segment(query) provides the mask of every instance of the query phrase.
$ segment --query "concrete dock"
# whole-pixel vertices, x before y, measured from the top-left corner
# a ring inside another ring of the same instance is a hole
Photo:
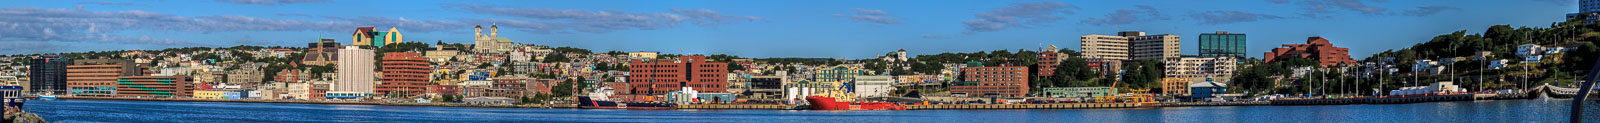
[[[1113,108],[1133,108],[1154,106],[1154,103],[1062,103],[1060,104],[942,104],[920,105],[907,105],[905,106],[907,110],[929,110],[952,109],[1090,109]]]
[[[1249,102],[1176,102],[1158,103],[1158,107],[1188,107],[1209,106],[1250,106],[1267,105],[1271,105],[1271,102],[1267,101],[1251,101]]]
[[[770,110],[797,110],[799,106],[797,105],[790,105],[768,104],[687,104],[683,105],[677,105],[677,109],[747,109]]]
[[[1449,95],[1439,95],[1417,96],[1391,96],[1379,98],[1366,98],[1364,103],[1369,104],[1390,104],[1409,103],[1432,102],[1459,101],[1470,101],[1474,100],[1479,99],[1480,96],[1476,94],[1451,94]]]

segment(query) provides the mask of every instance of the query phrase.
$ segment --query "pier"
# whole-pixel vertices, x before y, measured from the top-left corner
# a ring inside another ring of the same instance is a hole
[[[1155,103],[1063,103],[1061,104],[942,104],[920,105],[907,105],[905,106],[907,110],[929,110],[952,109],[1091,109],[1114,108],[1134,108],[1155,106]]]
[[[1478,94],[1451,94],[1449,95],[1439,95],[1417,96],[1393,96],[1378,98],[1369,98],[1361,99],[1366,104],[1392,104],[1409,103],[1432,102],[1457,101],[1472,101],[1478,98]]]
[[[1175,102],[1159,103],[1158,107],[1186,107],[1207,106],[1252,106],[1267,105],[1271,105],[1271,102],[1267,101],[1249,101],[1247,102]]]
[[[677,105],[677,109],[747,109],[770,110],[795,110],[799,109],[800,105],[790,105],[768,104],[686,104],[682,105]]]

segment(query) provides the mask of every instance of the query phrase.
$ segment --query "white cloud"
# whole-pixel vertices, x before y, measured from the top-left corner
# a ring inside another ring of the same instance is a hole
[[[966,26],[965,34],[972,34],[980,32],[998,31],[1013,27],[1025,28],[1037,25],[1055,22],[1063,19],[1062,15],[1075,14],[1074,10],[1079,9],[1078,7],[1059,2],[1048,1],[1045,2],[1016,3],[1005,7],[994,9],[989,12],[981,13],[974,15],[977,19],[962,21]]]

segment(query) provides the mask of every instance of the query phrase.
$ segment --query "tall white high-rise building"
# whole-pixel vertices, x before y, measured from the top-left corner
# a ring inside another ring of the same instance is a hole
[[[372,96],[374,93],[375,84],[374,63],[374,51],[369,49],[362,49],[356,46],[347,46],[339,50],[339,59],[337,63],[337,80],[332,85],[333,87],[326,93],[326,97],[331,98],[356,98]]]
[[[1109,35],[1089,34],[1081,37],[1081,47],[1082,55],[1086,58],[1095,58],[1109,60],[1143,60],[1150,59],[1161,60],[1167,58],[1174,58],[1179,57],[1180,49],[1180,36],[1171,34],[1153,35],[1147,35],[1143,32],[1133,31],[1127,31],[1123,32],[1119,32],[1118,35]]]

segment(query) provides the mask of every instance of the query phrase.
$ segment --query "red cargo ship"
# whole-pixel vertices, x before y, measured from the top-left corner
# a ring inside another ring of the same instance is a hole
[[[836,99],[831,97],[815,96],[809,96],[805,98],[810,104],[811,108],[814,110],[905,110],[905,108],[899,104],[884,102],[839,102],[835,100]]]

